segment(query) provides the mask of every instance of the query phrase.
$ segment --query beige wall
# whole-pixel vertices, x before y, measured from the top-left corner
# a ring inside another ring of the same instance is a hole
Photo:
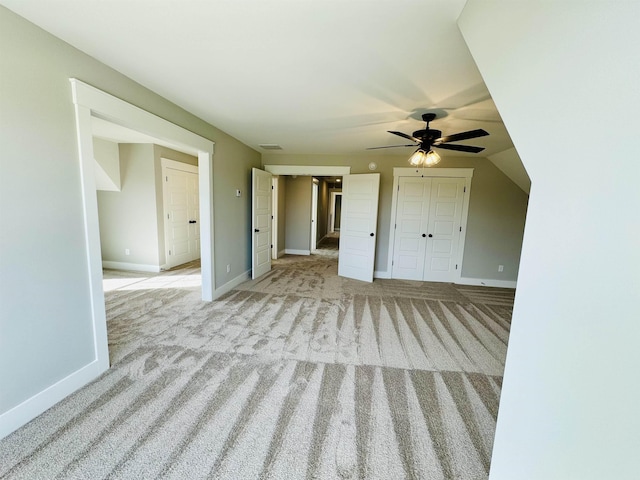
[[[118,191],[121,186],[120,166],[119,157],[119,149],[117,143],[94,137],[93,140],[93,147],[94,157],[96,164],[96,190]]]
[[[103,261],[130,263],[156,267],[160,266],[158,242],[158,208],[162,206],[162,195],[157,202],[155,169],[152,144],[121,144],[119,147],[120,157],[121,191],[97,191],[102,257]],[[125,255],[125,249],[129,249],[130,255]]]
[[[213,204],[215,211],[215,283],[217,288],[227,281],[225,267],[230,262],[235,276],[250,270],[250,168],[261,166],[260,154],[191,114],[0,6],[0,138],[2,146],[0,185],[2,223],[12,226],[0,235],[0,301],[2,334],[0,338],[0,415],[25,402],[31,405],[43,405],[32,400],[57,382],[79,372],[95,358],[82,196],[75,119],[69,78],[74,77],[208,139],[216,143],[213,161]],[[235,188],[243,189],[243,197],[235,197]],[[13,410],[11,419],[18,418]],[[0,429],[0,436],[8,431]]]
[[[485,157],[453,157],[444,159],[436,168],[474,168],[471,191],[462,276],[475,279],[489,279],[514,282],[517,278],[520,252],[526,214],[528,196]],[[381,175],[378,222],[378,239],[375,266],[376,272],[388,272],[390,268],[388,264],[389,242],[394,167],[408,167],[407,156],[357,155],[307,155],[263,154],[263,165],[318,165],[351,166],[351,174],[369,173],[368,165],[373,159],[378,165],[377,170]],[[504,272],[498,273],[498,265],[504,265]],[[288,229],[295,228],[288,224]]]

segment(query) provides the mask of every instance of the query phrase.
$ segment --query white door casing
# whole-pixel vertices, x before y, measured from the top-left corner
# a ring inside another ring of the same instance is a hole
[[[380,173],[348,175],[343,176],[342,197],[342,208],[338,274],[341,276],[369,282],[373,282],[373,275],[377,234],[377,220]]]
[[[256,279],[271,270],[271,241],[272,237],[271,233],[272,219],[272,174],[259,169],[253,168],[252,171],[252,278]]]
[[[311,222],[311,231],[310,248],[310,252],[314,252],[317,248],[317,218],[318,198],[318,194],[319,186],[314,179],[312,186],[312,199]]]
[[[274,175],[272,178],[272,223],[271,221],[272,236],[271,245],[274,245],[271,249],[271,256],[272,260],[278,259],[278,246],[279,242],[278,235],[278,222],[282,220],[278,218],[278,201],[279,177]]]
[[[162,158],[163,187],[164,226],[165,240],[165,262],[164,267],[168,269],[200,258],[199,190],[198,167]]]

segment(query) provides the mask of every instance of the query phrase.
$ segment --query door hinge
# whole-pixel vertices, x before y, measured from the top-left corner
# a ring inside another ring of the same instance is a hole
[[[271,244],[270,248],[273,248],[273,244]]]
[[[172,255],[172,253],[170,249],[169,251],[169,255]]]
[[[168,182],[168,176],[166,176],[165,179],[166,182]]]
[[[456,264],[455,267],[456,271],[458,268],[458,264]]]
[[[271,217],[272,221],[274,218],[274,217],[272,214]]]
[[[467,192],[466,191],[466,186],[464,186],[463,189],[463,193]]]
[[[459,228],[460,233],[462,230],[461,225]]]
[[[170,214],[167,214],[167,219],[170,219]]]
[[[400,185],[398,185],[397,190],[398,192],[400,189]]]
[[[274,190],[274,186],[272,184],[271,189]]]

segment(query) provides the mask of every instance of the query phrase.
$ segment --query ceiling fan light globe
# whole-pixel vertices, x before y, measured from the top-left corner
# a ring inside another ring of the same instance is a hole
[[[441,159],[441,158],[437,153],[432,150],[431,150],[426,154],[424,162],[425,166],[430,167],[440,163]]]
[[[411,165],[416,167],[421,165],[425,162],[427,154],[422,150],[418,150],[409,158],[409,162]]]

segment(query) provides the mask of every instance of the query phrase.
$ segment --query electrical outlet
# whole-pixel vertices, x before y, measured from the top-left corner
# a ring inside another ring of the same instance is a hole
[[[125,255],[128,255],[126,256],[130,255],[130,249],[125,249]]]
[[[503,272],[504,268],[504,266],[503,265],[499,265],[498,268],[498,272]]]
[[[230,273],[230,265],[227,265],[226,268],[227,273]]]

